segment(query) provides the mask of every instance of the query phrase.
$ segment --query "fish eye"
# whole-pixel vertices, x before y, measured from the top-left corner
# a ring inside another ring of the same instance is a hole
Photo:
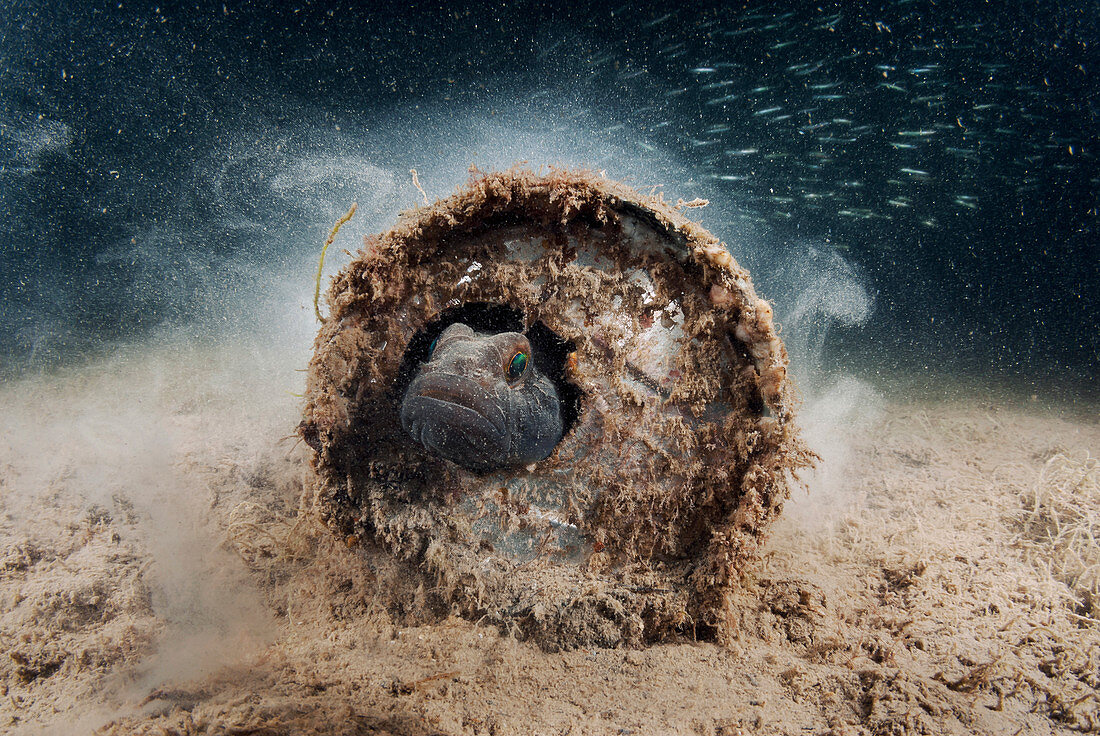
[[[506,375],[509,381],[515,381],[524,375],[529,363],[529,354],[524,351],[516,351],[512,356],[506,367]]]
[[[427,358],[429,358],[433,355],[439,339],[438,335],[437,337],[432,340],[429,345],[428,350]]]

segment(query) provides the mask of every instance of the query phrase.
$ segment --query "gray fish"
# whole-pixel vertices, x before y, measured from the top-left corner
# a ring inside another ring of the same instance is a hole
[[[529,340],[520,333],[480,334],[463,323],[455,323],[442,332],[431,347],[431,354],[409,385],[401,404],[400,417],[403,429],[429,450],[469,470],[486,471],[506,466],[531,463],[547,458],[562,437],[563,425],[558,394],[552,382],[537,369]]]

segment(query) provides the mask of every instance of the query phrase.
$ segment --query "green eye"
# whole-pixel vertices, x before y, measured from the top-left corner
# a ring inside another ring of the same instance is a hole
[[[428,358],[430,358],[434,352],[439,338],[437,337],[432,340],[429,346],[428,351]]]
[[[527,368],[529,360],[528,353],[521,351],[517,351],[512,357],[507,367],[507,374],[508,380],[513,381],[518,380],[525,372]]]

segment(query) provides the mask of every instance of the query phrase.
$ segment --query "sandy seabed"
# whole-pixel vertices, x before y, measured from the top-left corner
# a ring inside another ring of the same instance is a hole
[[[291,436],[299,417],[302,357],[238,341],[223,345],[143,347],[77,370],[8,382],[0,388],[0,726],[4,733],[203,734],[1031,734],[1100,732],[1100,468],[1100,412],[981,398],[902,403],[878,398],[857,383],[807,402],[804,424],[827,461],[807,493],[792,499],[738,597],[742,620],[731,646],[683,640],[639,650],[597,649],[550,653],[492,627],[452,617],[418,624],[407,617],[425,590],[386,554],[349,551],[298,508],[310,478],[306,450]]]

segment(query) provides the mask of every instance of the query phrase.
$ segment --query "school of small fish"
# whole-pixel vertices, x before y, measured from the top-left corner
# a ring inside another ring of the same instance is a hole
[[[624,131],[621,122],[602,131],[610,136],[630,133],[639,150],[675,149],[702,177],[676,185],[682,196],[705,196],[724,186],[746,203],[742,217],[769,223],[791,222],[900,221],[918,228],[944,229],[958,217],[996,217],[998,212],[984,212],[994,194],[993,210],[1028,207],[1034,192],[1060,187],[1097,189],[1096,131],[1081,123],[1088,115],[1064,115],[1075,107],[1074,85],[1085,86],[1090,68],[1042,64],[1043,44],[1031,48],[1038,62],[1022,63],[1020,50],[1004,40],[1016,32],[979,13],[929,16],[918,3],[901,0],[883,7],[876,18],[870,10],[833,4],[794,11],[783,5],[752,5],[749,11],[676,11],[640,21],[637,35],[624,42],[621,51],[606,51],[588,60],[592,81],[649,102],[631,109],[635,131]],[[625,4],[614,13],[633,12]]]

